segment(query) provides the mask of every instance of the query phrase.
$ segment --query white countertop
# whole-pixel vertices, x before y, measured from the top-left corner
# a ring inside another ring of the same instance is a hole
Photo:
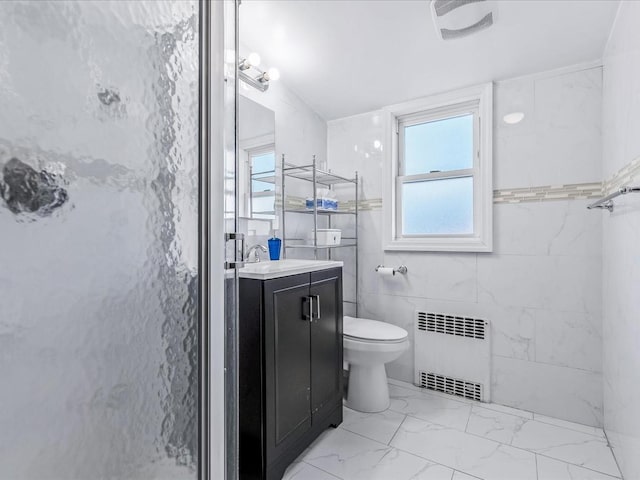
[[[343,267],[343,261],[305,260],[289,259],[274,261],[263,261],[255,263],[245,263],[245,267],[239,270],[239,274],[240,278],[245,278],[263,280],[271,279],[333,268]]]

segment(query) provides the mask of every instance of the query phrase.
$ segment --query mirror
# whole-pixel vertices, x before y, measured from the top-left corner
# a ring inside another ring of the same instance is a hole
[[[240,217],[271,220],[275,218],[276,179],[275,170],[275,112],[241,95],[239,99],[239,130],[238,134],[240,163],[239,180],[240,185],[239,194],[240,203],[239,208]]]

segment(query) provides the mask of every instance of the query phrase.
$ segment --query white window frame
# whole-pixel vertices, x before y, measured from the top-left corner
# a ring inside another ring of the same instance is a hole
[[[266,192],[260,192],[256,195],[252,195],[251,170],[251,157],[263,153],[273,151],[275,157],[275,148],[274,135],[271,134],[244,140],[239,146],[240,154],[240,163],[239,180],[240,190],[239,194],[240,200],[239,216],[248,218],[252,218],[252,196],[276,196],[276,193]],[[256,217],[260,219],[263,217]]]
[[[387,251],[475,252],[491,252],[493,236],[492,130],[493,92],[493,84],[489,83],[464,89],[428,97],[413,101],[391,106],[385,108],[387,137],[390,148],[385,149],[385,178],[390,179],[383,184],[383,249]],[[400,185],[405,182],[443,178],[467,177],[472,175],[474,184],[474,232],[470,234],[449,234],[401,235],[402,206]],[[462,170],[406,176],[400,176],[400,150],[402,143],[401,124],[410,125],[413,121],[417,124],[430,120],[443,119],[462,115],[466,113],[474,113],[474,159],[473,168]]]

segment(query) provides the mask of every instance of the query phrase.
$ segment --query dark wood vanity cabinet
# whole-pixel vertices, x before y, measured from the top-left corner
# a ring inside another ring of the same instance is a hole
[[[240,480],[280,480],[288,465],[326,428],[342,423],[342,271],[339,267],[267,280],[240,278],[239,363],[239,458]]]

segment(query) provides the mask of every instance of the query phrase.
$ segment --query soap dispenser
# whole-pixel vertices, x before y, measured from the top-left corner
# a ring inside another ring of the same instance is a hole
[[[282,242],[281,239],[276,237],[276,231],[272,230],[271,238],[268,239],[268,245],[270,260],[274,261],[280,259],[281,246]]]

